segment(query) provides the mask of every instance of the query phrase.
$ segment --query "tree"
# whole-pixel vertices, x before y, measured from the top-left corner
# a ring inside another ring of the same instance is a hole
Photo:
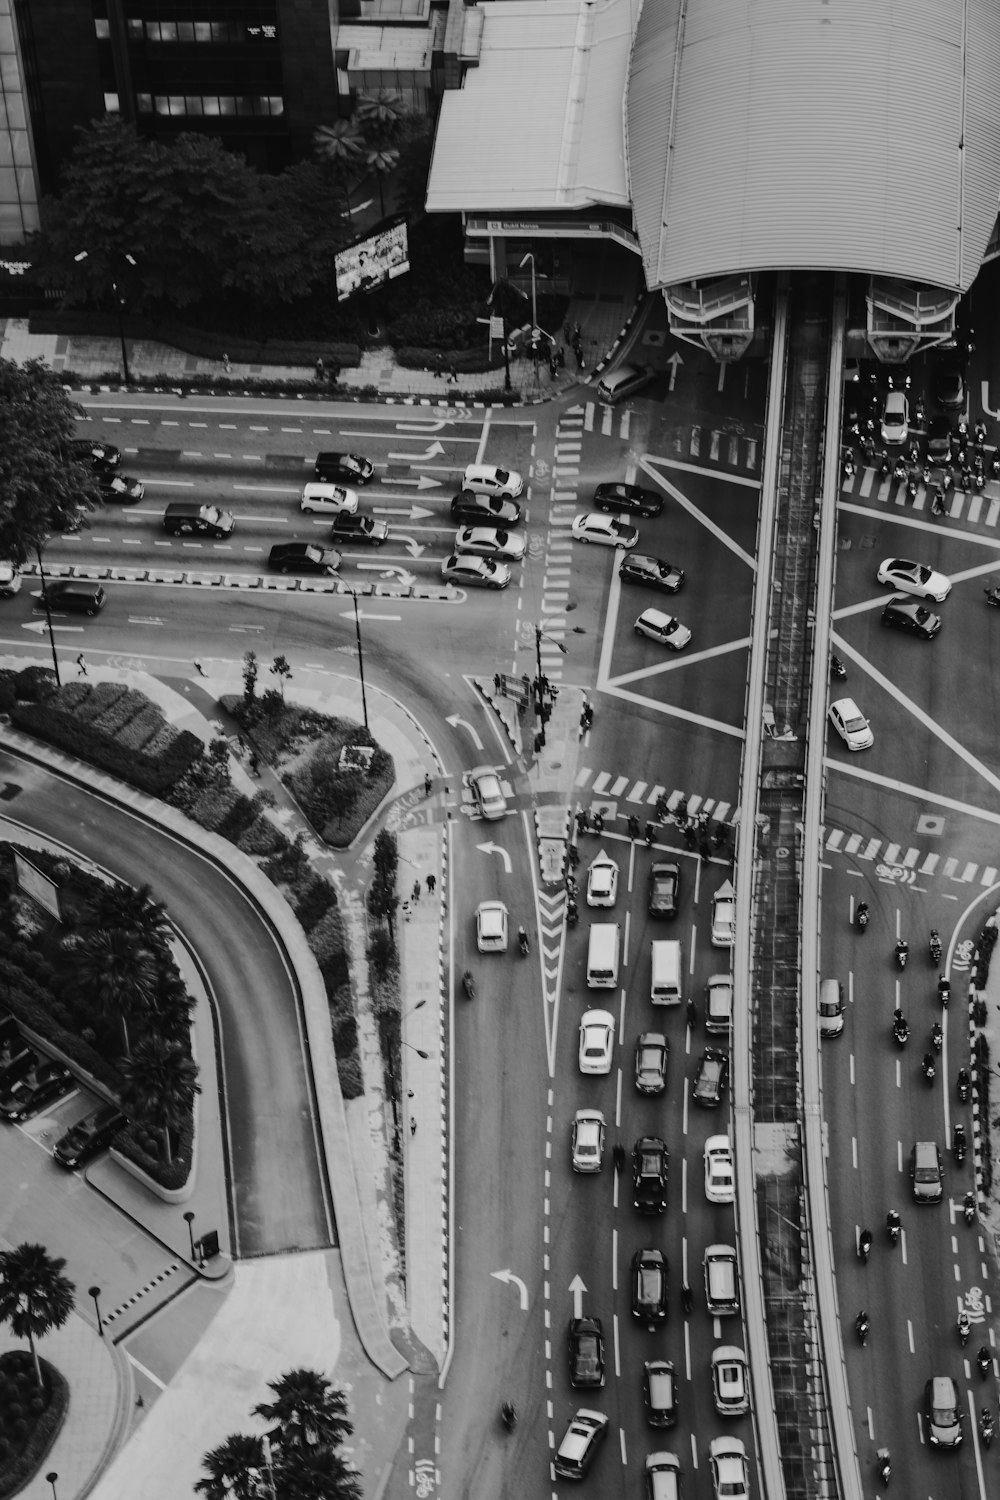
[[[127,1020],[134,1015],[147,1015],[152,1011],[157,991],[158,969],[152,954],[136,946],[134,937],[122,929],[92,932],[72,954],[72,981],[80,994],[95,1000],[102,1015],[113,1017],[121,1026],[125,1056],[131,1051]]]
[[[403,133],[409,118],[401,96],[397,92],[381,89],[372,94],[362,94],[358,99],[355,115],[366,140],[379,145],[395,142]]]
[[[189,1118],[195,1096],[202,1091],[197,1081],[198,1069],[184,1044],[151,1034],[141,1038],[130,1056],[122,1060],[120,1069],[124,1082],[121,1098],[122,1107],[129,1116],[160,1136],[162,1159],[168,1164],[173,1161],[172,1137]]]
[[[385,217],[385,207],[383,185],[383,178],[391,174],[397,169],[399,162],[399,151],[394,147],[374,146],[366,150],[365,156],[366,164],[376,175],[379,195],[380,217]]]
[[[328,1445],[320,1444],[313,1448],[281,1451],[274,1467],[275,1487],[278,1500],[362,1500],[363,1492],[360,1477],[341,1455]]]
[[[354,121],[341,119],[330,126],[318,126],[314,133],[314,149],[318,157],[331,169],[333,177],[340,189],[343,197],[345,217],[350,218],[350,195],[348,185],[348,174],[360,164],[364,144],[362,136]]]
[[[280,1444],[282,1452],[320,1444],[339,1445],[353,1433],[353,1425],[349,1417],[346,1397],[343,1391],[334,1388],[328,1378],[316,1371],[305,1369],[294,1369],[267,1384],[276,1399],[258,1404],[253,1413],[269,1423],[277,1423],[280,1428]]]
[[[210,1500],[259,1500],[261,1493],[260,1476],[266,1464],[262,1437],[232,1434],[220,1445],[204,1455],[203,1466],[208,1472],[194,1484],[194,1491]]]
[[[244,688],[244,705],[249,706],[254,698],[258,674],[258,662],[256,654],[253,650],[249,650],[244,654],[242,672]]]
[[[125,882],[116,881],[109,885],[100,884],[89,900],[81,916],[80,927],[84,933],[121,932],[134,939],[143,950],[158,956],[163,953],[172,930],[165,906],[154,898],[149,884],[134,887]]]
[[[293,674],[289,663],[284,655],[279,655],[274,658],[269,671],[279,679],[282,703],[284,702],[285,688],[286,681],[291,679]]]
[[[50,1257],[43,1246],[23,1242],[13,1250],[0,1252],[0,1322],[8,1325],[16,1338],[27,1338],[34,1364],[38,1389],[43,1390],[43,1380],[35,1340],[65,1323],[74,1306],[75,1285],[64,1275],[65,1259]]]
[[[74,458],[68,448],[83,410],[68,399],[59,376],[37,359],[20,366],[10,360],[0,360],[0,555],[23,563],[30,554],[44,545],[63,517],[74,513],[79,506],[92,511],[102,502],[89,467]]]

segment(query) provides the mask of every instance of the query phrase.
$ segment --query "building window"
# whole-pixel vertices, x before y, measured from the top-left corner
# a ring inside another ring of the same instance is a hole
[[[105,18],[95,18],[95,29],[97,40],[110,40],[110,34],[109,21]]]
[[[109,92],[104,94],[104,105],[106,114],[116,114],[120,113],[120,99],[118,94]]]

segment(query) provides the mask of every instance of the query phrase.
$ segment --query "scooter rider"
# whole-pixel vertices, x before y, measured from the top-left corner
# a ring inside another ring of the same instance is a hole
[[[976,1212],[976,1202],[974,1193],[970,1190],[965,1194],[963,1202],[963,1212],[965,1217],[966,1223],[971,1225],[975,1218]]]
[[[887,1214],[886,1219],[886,1226],[891,1242],[894,1243],[898,1240],[901,1230],[901,1217],[898,1211],[894,1210],[890,1210]]]
[[[964,1347],[967,1343],[971,1332],[971,1325],[968,1312],[963,1309],[960,1313],[957,1322],[957,1331],[961,1342]]]

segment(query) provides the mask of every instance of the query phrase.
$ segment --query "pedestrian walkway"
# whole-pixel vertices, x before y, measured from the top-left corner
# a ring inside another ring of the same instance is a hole
[[[910,498],[907,481],[894,480],[891,475],[883,476],[878,468],[858,465],[852,477],[841,480],[841,495],[861,500],[870,500],[879,505],[910,511],[930,518],[935,485],[926,486],[920,481],[915,496]],[[994,530],[1000,523],[1000,482],[989,478],[981,492],[950,488],[945,497],[945,519],[961,520],[970,525],[981,525]]]

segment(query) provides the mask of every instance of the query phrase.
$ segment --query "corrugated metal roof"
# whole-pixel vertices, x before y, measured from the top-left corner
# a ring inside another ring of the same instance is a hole
[[[681,0],[646,0],[637,29],[625,111],[632,206],[650,287],[728,273],[775,268],[830,268],[900,277],[965,291],[978,271],[996,215],[1000,182],[1000,4],[993,0]]]
[[[431,212],[539,211],[629,203],[624,157],[623,113],[634,6],[631,0],[486,0],[480,65],[466,74],[464,88],[443,94],[426,202]]]

